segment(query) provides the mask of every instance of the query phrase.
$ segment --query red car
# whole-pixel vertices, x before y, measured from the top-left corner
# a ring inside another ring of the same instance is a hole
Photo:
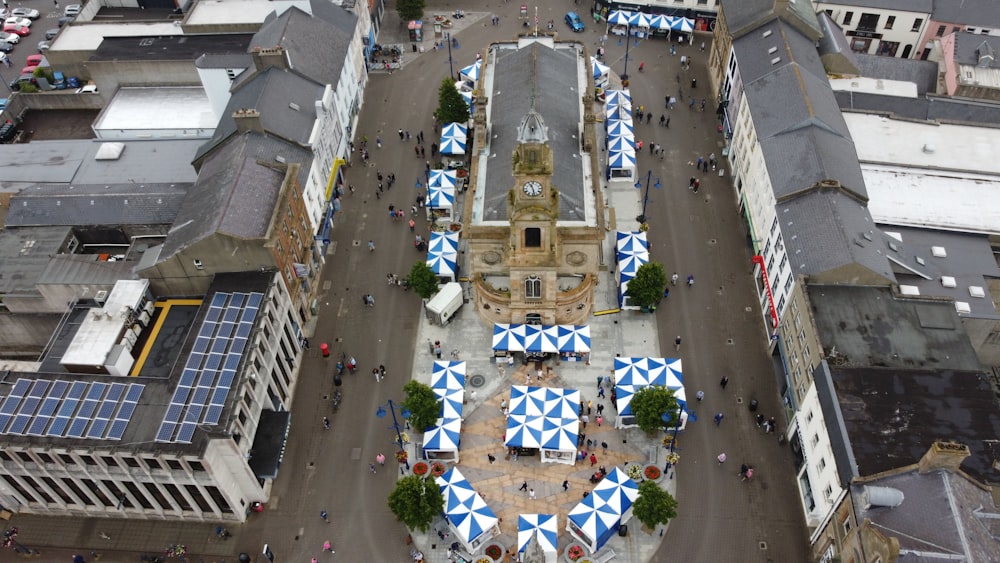
[[[8,24],[3,27],[3,31],[7,33],[13,33],[20,36],[26,36],[30,34],[30,27],[25,26],[18,24]]]
[[[27,57],[26,62],[26,66],[35,67],[40,65],[44,59],[44,55],[39,54],[35,54]]]

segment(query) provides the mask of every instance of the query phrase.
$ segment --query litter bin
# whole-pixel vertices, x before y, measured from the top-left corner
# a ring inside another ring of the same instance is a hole
[[[619,537],[626,537],[628,534],[628,529],[627,525],[622,524],[619,528],[618,533]]]
[[[321,343],[320,347],[321,351],[323,357],[328,357],[330,356],[329,345],[326,343]]]
[[[756,412],[758,408],[758,402],[756,399],[752,399],[749,404],[749,408],[750,412]]]

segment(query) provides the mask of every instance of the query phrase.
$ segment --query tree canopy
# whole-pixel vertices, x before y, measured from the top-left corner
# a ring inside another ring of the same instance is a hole
[[[428,530],[435,517],[443,511],[444,501],[439,487],[432,477],[425,478],[420,476],[410,475],[398,480],[395,488],[388,497],[388,505],[391,511],[409,528],[424,532]]]
[[[425,0],[397,0],[397,7],[396,9],[400,19],[404,24],[412,20],[420,20],[423,18],[425,6],[426,5]]]
[[[630,402],[631,409],[636,419],[636,423],[643,431],[651,433],[668,426],[673,426],[679,422],[679,404],[673,391],[663,386],[649,386],[641,389],[634,394]],[[670,422],[665,422],[661,416],[666,413],[670,416]]]
[[[445,124],[455,122],[464,124],[470,120],[470,110],[468,105],[462,96],[455,87],[455,82],[451,77],[446,77],[442,82],[439,88],[439,104],[434,113],[438,123]]]
[[[409,422],[414,431],[423,432],[434,425],[440,413],[440,407],[437,397],[432,388],[415,380],[411,380],[405,384],[403,390],[407,397],[400,405],[410,411]]]
[[[434,295],[438,290],[438,278],[431,268],[427,265],[426,261],[419,261],[414,264],[409,273],[406,281],[413,290],[424,299],[428,299]]]
[[[671,494],[664,490],[656,483],[652,481],[643,481],[638,486],[638,497],[633,505],[633,514],[642,524],[651,529],[661,524],[666,524],[677,515],[677,502]]]
[[[667,283],[667,278],[662,265],[656,261],[651,261],[639,267],[634,278],[628,281],[626,295],[631,298],[633,304],[645,308],[656,305],[661,298]]]

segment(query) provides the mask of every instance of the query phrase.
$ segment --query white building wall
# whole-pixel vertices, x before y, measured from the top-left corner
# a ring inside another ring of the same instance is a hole
[[[810,527],[818,526],[835,506],[834,502],[840,495],[843,490],[840,484],[841,480],[836,465],[815,385],[811,385],[795,417],[801,440],[804,463],[798,474],[797,483],[807,523]]]
[[[206,69],[198,68],[197,71],[200,77],[201,83],[217,121],[222,118],[231,95],[230,90],[234,78],[247,69],[245,68],[236,68],[230,69],[212,68]]]
[[[881,42],[895,42],[900,43],[894,57],[902,57],[906,46],[911,46],[906,57],[915,58],[920,49],[919,42],[930,19],[930,13],[909,11],[902,9],[887,9],[862,6],[848,6],[841,4],[830,4],[822,2],[815,2],[816,11],[826,11],[837,24],[841,26],[853,49],[870,54],[880,54],[879,49]],[[878,21],[874,30],[858,30],[863,14],[878,15]],[[856,49],[855,38],[860,39],[867,37],[869,33],[879,36],[871,39],[867,49],[861,50]],[[844,23],[850,12],[850,22]],[[855,33],[857,37],[852,37],[849,31]],[[907,7],[901,3],[900,8]],[[895,19],[890,23],[890,17]]]

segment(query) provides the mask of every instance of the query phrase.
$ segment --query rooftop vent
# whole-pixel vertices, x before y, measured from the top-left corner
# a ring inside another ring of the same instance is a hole
[[[902,242],[902,236],[899,232],[889,231],[883,231],[885,235],[889,236],[897,241]]]
[[[932,246],[931,250],[933,256],[939,258],[943,258],[947,257],[947,252],[945,247],[939,246]]]
[[[106,143],[102,143],[95,155],[95,160],[115,160],[119,159],[125,147],[125,144],[121,142],[108,142]]]
[[[971,314],[971,309],[969,303],[961,301],[956,301],[955,306],[957,313],[962,314]]]
[[[762,37],[765,38],[771,36],[773,32],[773,31],[769,29],[767,30],[766,30],[762,33]]]
[[[781,58],[779,57],[775,57],[771,59],[771,64],[774,65],[775,65],[781,62]]]
[[[773,46],[768,49],[768,54],[775,54],[778,50],[779,49],[775,46]]]
[[[942,286],[948,288],[954,288],[957,286],[956,279],[951,276],[941,276],[941,282]]]
[[[895,252],[899,252],[899,248],[898,245],[893,242],[890,241],[888,244],[889,248]]]
[[[915,256],[914,258],[917,264],[924,266],[926,265],[926,261],[921,257],[919,256]]]
[[[901,294],[907,296],[919,296],[920,294],[919,288],[917,286],[909,285],[900,285],[899,288]]]
[[[969,286],[969,293],[972,297],[981,298],[985,298],[985,292],[983,287],[979,286]]]
[[[903,493],[899,490],[891,487],[869,486],[864,486],[864,495],[866,502],[866,507],[887,507],[894,508],[900,506],[905,498]]]
[[[937,151],[936,150],[935,146],[931,143],[927,143],[922,147],[922,151],[927,154],[933,154]]]

